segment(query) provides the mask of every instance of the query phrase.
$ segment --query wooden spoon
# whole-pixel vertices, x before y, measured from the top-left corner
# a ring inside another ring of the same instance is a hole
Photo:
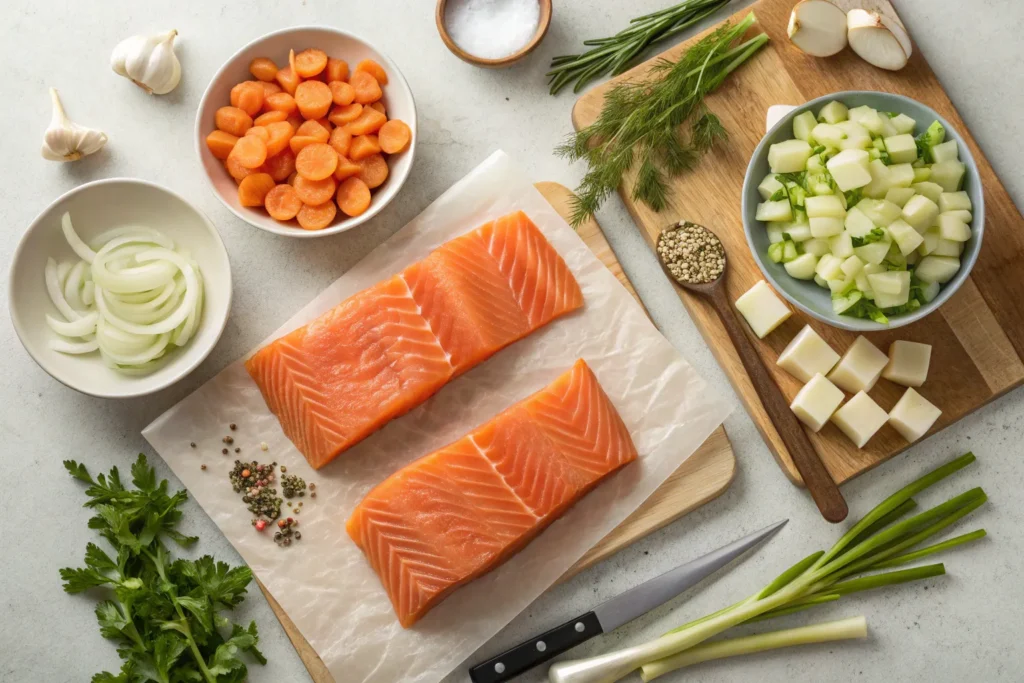
[[[790,454],[808,490],[824,518],[835,524],[847,518],[848,507],[841,493],[811,443],[802,425],[790,408],[780,389],[770,376],[755,348],[747,336],[727,294],[725,286],[725,272],[728,262],[723,245],[721,270],[715,279],[706,283],[687,282],[671,272],[663,254],[659,250],[659,257],[669,277],[686,289],[707,299],[715,309],[736,349],[760,399]],[[717,240],[713,232],[702,226],[687,222],[681,222],[666,230],[689,226],[705,231]]]

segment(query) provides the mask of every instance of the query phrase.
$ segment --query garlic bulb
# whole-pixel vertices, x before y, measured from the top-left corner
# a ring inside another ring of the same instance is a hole
[[[163,33],[133,36],[116,45],[111,58],[111,67],[116,73],[129,79],[150,94],[164,95],[170,92],[179,84],[181,73],[180,63],[174,52],[173,42],[178,31],[173,30]]]
[[[53,108],[51,123],[45,133],[41,153],[44,158],[56,161],[74,161],[100,150],[108,141],[105,133],[76,124],[68,119],[56,90],[51,87],[50,91]]]

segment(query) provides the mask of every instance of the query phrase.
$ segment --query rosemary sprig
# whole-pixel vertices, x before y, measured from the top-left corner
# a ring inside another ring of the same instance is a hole
[[[728,0],[685,0],[678,4],[653,13],[632,19],[629,27],[610,37],[583,41],[585,45],[593,48],[580,54],[558,56],[552,60],[551,69],[547,74],[552,95],[557,94],[562,88],[575,81],[573,91],[578,92],[590,81],[604,74],[618,75],[628,69],[639,54],[649,46],[679,33],[727,4]]]
[[[573,199],[571,222],[574,228],[593,215],[610,193],[618,187],[626,173],[636,165],[638,171],[631,197],[659,211],[666,205],[667,180],[693,167],[702,155],[718,140],[728,138],[719,118],[705,107],[703,98],[718,87],[728,76],[766,43],[769,37],[763,33],[739,44],[733,45],[757,20],[752,13],[736,25],[726,24],[691,47],[675,62],[665,59],[657,60],[645,80],[618,84],[607,92],[601,113],[595,122],[571,135],[554,152],[572,161],[585,160],[589,167]]]

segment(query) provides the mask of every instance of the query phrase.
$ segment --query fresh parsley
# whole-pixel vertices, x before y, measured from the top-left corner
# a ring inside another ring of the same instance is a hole
[[[886,234],[883,228],[875,228],[870,232],[864,236],[856,237],[852,237],[852,243],[854,247],[859,247],[880,241],[885,238]]]
[[[60,569],[64,590],[72,594],[99,588],[108,594],[94,609],[102,636],[115,641],[123,663],[119,674],[104,672],[94,675],[91,683],[179,683],[187,681],[202,683],[241,683],[248,677],[243,653],[263,665],[267,662],[257,647],[258,635],[255,621],[246,628],[231,622],[223,613],[242,602],[253,575],[248,567],[231,567],[206,555],[196,560],[172,559],[165,541],[187,548],[198,540],[175,529],[182,516],[180,507],[188,497],[185,491],[169,493],[167,480],[157,482],[156,474],[141,453],[131,468],[131,488],[124,485],[117,468],[93,478],[84,465],[71,460],[63,462],[71,476],[87,484],[85,506],[96,511],[88,523],[112,547],[112,555],[94,543],[87,544],[84,567]]]
[[[773,193],[769,199],[769,201],[780,201],[788,196],[786,189],[784,187],[777,190]]]
[[[863,197],[862,188],[855,188],[844,193],[848,209],[856,205]]]

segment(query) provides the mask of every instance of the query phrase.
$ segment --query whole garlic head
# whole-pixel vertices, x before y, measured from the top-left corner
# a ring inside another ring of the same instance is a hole
[[[180,63],[174,52],[173,41],[177,34],[176,29],[164,33],[136,35],[124,40],[115,47],[111,59],[111,67],[116,73],[129,79],[148,93],[160,95],[169,93],[179,84],[181,73]]]
[[[100,150],[108,141],[105,133],[73,123],[68,119],[56,90],[51,87],[50,92],[53,108],[53,112],[50,125],[45,133],[41,152],[43,157],[49,160],[66,162],[76,160]]]

